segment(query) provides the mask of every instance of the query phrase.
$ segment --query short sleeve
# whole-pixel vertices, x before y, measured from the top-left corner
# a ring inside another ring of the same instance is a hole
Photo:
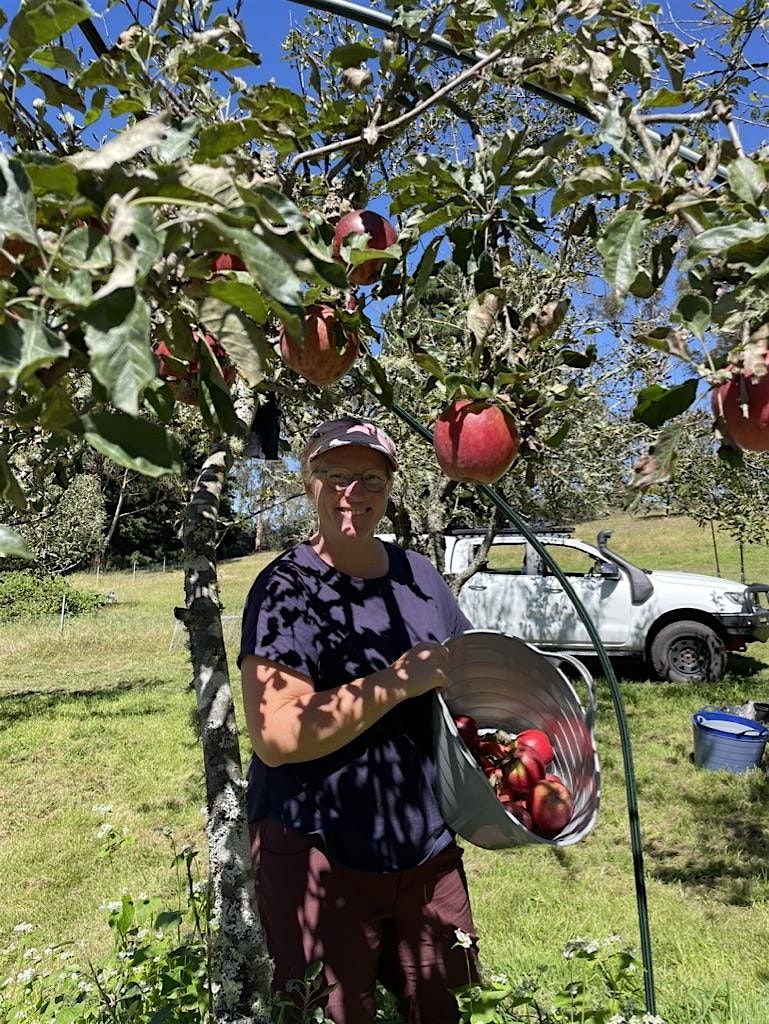
[[[412,553],[412,557],[417,558],[421,561],[424,573],[430,578],[430,587],[435,599],[441,610],[445,629],[445,639],[451,638],[475,627],[462,611],[455,597],[445,579],[436,568],[430,559],[425,556]]]
[[[307,620],[305,588],[299,573],[290,566],[273,563],[260,573],[249,592],[243,612],[240,652],[237,661],[239,668],[244,657],[254,654],[303,673],[315,679],[317,664],[317,642],[316,631]]]

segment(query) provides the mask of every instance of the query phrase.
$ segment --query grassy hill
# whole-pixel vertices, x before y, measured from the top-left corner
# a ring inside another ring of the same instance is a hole
[[[0,909],[0,948],[13,948],[13,927],[23,921],[36,925],[35,941],[40,948],[68,941],[97,959],[110,941],[102,905],[125,890],[162,895],[171,892],[169,828],[178,844],[191,841],[204,851],[201,763],[198,744],[190,725],[189,663],[180,631],[174,640],[173,606],[183,600],[181,572],[118,574],[102,576],[98,589],[115,591],[117,602],[92,616],[65,621],[62,633],[57,618],[0,626],[0,875],[5,883]],[[769,700],[769,651],[764,644],[731,661],[731,673],[724,681],[699,687],[652,683],[637,675],[620,682],[633,746],[643,836],[659,1012],[668,1024],[769,1024],[765,958],[769,924],[769,875],[766,871],[768,782],[763,771],[741,776],[704,772],[691,764],[691,714],[704,704],[738,704],[747,698]],[[577,935],[599,940],[615,933],[632,947],[638,939],[623,773],[616,723],[607,686],[599,680],[598,744],[602,763],[602,805],[598,824],[587,840],[561,851],[526,848],[495,853],[468,847],[466,861],[484,960],[519,980],[526,975],[564,984],[580,965],[559,955],[562,946]],[[643,565],[714,573],[711,535],[688,520],[623,518],[585,525],[576,532],[591,540],[599,527],[613,528],[615,550]],[[233,672],[240,610],[251,580],[270,555],[257,555],[225,563],[219,568]],[[763,547],[745,551],[749,579],[769,579],[769,552]],[[739,578],[737,546],[720,535],[721,574]],[[105,847],[105,822],[116,838],[109,850]],[[73,582],[93,588],[95,578],[84,576]],[[240,717],[238,685],[233,681],[237,711]]]

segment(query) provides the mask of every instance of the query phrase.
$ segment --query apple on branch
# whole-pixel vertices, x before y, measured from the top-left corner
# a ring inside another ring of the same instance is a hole
[[[357,357],[359,349],[359,339],[356,333],[344,329],[339,319],[336,307],[325,302],[307,306],[304,318],[304,340],[291,336],[283,324],[280,329],[278,340],[281,358],[286,365],[301,376],[320,387],[328,386],[336,382],[348,372]],[[347,307],[351,312],[358,306],[353,296],[348,296]]]
[[[494,483],[508,470],[517,455],[519,447],[519,433],[511,415],[499,406],[482,400],[458,399],[445,408],[434,425],[433,444],[437,460],[442,471],[451,480],[489,484]]]
[[[221,273],[229,271],[244,271],[247,269],[244,263],[238,256],[229,253],[223,252],[215,255],[210,264],[210,268],[213,273]]]
[[[342,245],[349,236],[357,237],[368,234],[367,249],[384,250],[397,242],[397,233],[388,220],[373,210],[357,210],[343,215],[335,226],[332,247],[332,255],[339,263],[344,263],[341,253]],[[385,260],[373,258],[348,267],[347,277],[352,285],[371,285],[380,278]]]
[[[769,352],[764,356],[768,371],[760,377],[734,369],[730,379],[713,390],[711,398],[713,413],[717,420],[722,420],[729,438],[739,447],[751,451],[769,451]]]
[[[200,371],[199,360],[191,359],[182,366],[179,359],[164,341],[159,341],[152,346],[158,365],[159,376],[170,384],[176,400],[192,405],[198,405],[198,386]],[[225,385],[229,388],[235,381],[236,373],[225,350],[213,335],[193,328],[192,333],[195,340],[206,344],[221,370]]]

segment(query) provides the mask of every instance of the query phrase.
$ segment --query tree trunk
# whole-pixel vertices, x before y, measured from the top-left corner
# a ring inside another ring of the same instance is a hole
[[[266,1024],[270,1017],[269,996],[272,968],[256,909],[239,746],[222,629],[215,549],[217,517],[222,490],[232,458],[223,441],[213,447],[194,486],[183,530],[186,608],[176,608],[175,613],[188,629],[205,769],[210,886],[214,919],[213,978],[215,984],[214,1017],[218,1024]]]
[[[124,472],[119,491],[118,499],[115,507],[107,533],[96,558],[96,567],[100,570],[104,568],[106,560],[106,553],[113,537],[118,524],[122,507],[126,494],[128,479],[128,468]]]

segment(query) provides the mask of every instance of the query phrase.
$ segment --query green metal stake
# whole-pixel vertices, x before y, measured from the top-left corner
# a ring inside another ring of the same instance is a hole
[[[644,989],[647,1013],[655,1014],[655,995],[642,846],[631,746],[623,703],[615,674],[594,624],[575,592],[570,582],[550,556],[535,534],[497,491],[488,485],[476,485],[481,493],[498,508],[535,549],[560,582],[588,632],[609,685],[618,726],[622,754],[636,897],[641,956],[644,969]],[[432,435],[416,418],[393,401],[386,406],[425,440],[432,444]]]

